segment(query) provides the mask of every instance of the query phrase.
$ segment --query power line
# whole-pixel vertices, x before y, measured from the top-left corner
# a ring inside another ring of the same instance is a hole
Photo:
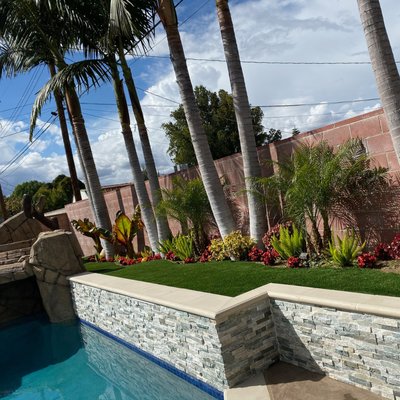
[[[33,141],[25,145],[8,163],[5,167],[4,166],[0,172],[0,176],[1,175],[15,163],[22,155],[26,153],[33,144],[48,130],[57,117],[55,116],[56,117],[50,117],[46,123],[49,125],[39,133],[36,136]],[[53,119],[50,123],[50,118],[54,118]]]
[[[264,105],[260,105],[257,107],[264,108],[275,108],[294,107],[311,106],[329,104],[345,104],[352,103],[365,102],[381,100],[378,98],[370,98],[368,99],[356,99],[352,100],[330,101],[323,101],[315,103],[306,103],[284,104]]]
[[[249,60],[240,60],[241,63],[246,64],[255,64],[278,65],[371,65],[371,61],[324,61],[320,62],[314,61],[271,61]],[[226,59],[212,58],[206,58],[186,57],[187,62],[188,61],[216,62],[226,63]],[[148,58],[169,59],[169,56],[155,55],[144,54],[142,57]],[[400,64],[400,61],[396,61],[397,64]]]

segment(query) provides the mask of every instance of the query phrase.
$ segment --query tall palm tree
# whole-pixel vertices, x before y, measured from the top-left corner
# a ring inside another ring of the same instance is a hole
[[[144,181],[138,156],[136,151],[131,128],[128,107],[123,87],[123,83],[119,76],[118,67],[114,55],[109,56],[109,64],[111,71],[115,96],[122,132],[130,163],[136,192],[141,209],[142,216],[148,235],[151,248],[155,252],[157,251],[158,241],[157,227],[155,223],[154,214],[146,188]]]
[[[78,201],[82,200],[78,180],[76,169],[69,137],[68,129],[65,116],[62,93],[59,91],[54,91],[54,95],[60,127],[69,171],[70,173],[72,189],[74,196],[75,200]],[[54,64],[50,63],[49,66],[50,76],[52,77],[56,75],[56,70]]]
[[[60,72],[67,67],[64,56],[68,49],[73,43],[66,45],[64,41],[75,40],[74,24],[69,18],[80,14],[71,14],[66,3],[61,7],[55,8],[52,1],[37,2],[33,0],[11,0],[0,3],[0,32],[3,37],[12,37],[16,44],[29,44],[41,42],[48,48],[48,56]],[[91,194],[91,203],[97,226],[111,230],[111,224],[92,153],[80,105],[79,99],[75,90],[73,79],[70,78],[67,84],[61,87],[56,86],[48,83],[41,91],[35,101],[31,115],[30,132],[32,134],[42,107],[54,90],[64,90],[66,102],[71,116],[76,144],[87,180],[85,183]],[[112,257],[114,248],[107,242],[103,242],[107,257]]]
[[[149,139],[144,116],[136,89],[131,69],[129,67],[125,55],[126,50],[132,53],[139,44],[144,50],[154,29],[153,20],[154,12],[157,2],[156,0],[147,0],[143,3],[138,2],[131,4],[123,0],[112,0],[105,5],[110,8],[108,25],[107,42],[108,48],[117,53],[121,65],[124,78],[137,126],[141,143],[144,159],[150,187],[153,209],[156,210],[160,201],[162,200],[162,195],[155,163]],[[171,234],[167,218],[163,215],[159,215],[155,212],[159,242],[167,239]]]
[[[138,130],[145,162],[145,165],[149,181],[153,207],[155,211],[162,199],[162,194],[154,159],[150,143],[144,116],[140,102],[137,93],[131,70],[130,69],[126,61],[123,47],[121,45],[118,52],[119,58],[121,64],[126,86],[128,90],[129,95]],[[155,213],[159,239],[160,242],[168,238],[171,234],[167,218],[166,216]]]
[[[199,168],[215,219],[220,232],[223,237],[235,230],[235,225],[232,214],[226,200],[222,186],[213,160],[198,108],[196,103],[192,85],[178,28],[178,23],[174,5],[172,0],[159,0],[158,14],[166,32],[171,58],[177,81],[193,145]]]
[[[261,245],[263,236],[266,230],[266,225],[265,208],[261,198],[257,195],[253,189],[252,178],[261,177],[261,169],[258,156],[253,128],[251,112],[237,44],[229,7],[228,0],[216,0],[218,18],[225,56],[228,68],[232,91],[233,101],[238,128],[242,156],[245,181],[248,204],[250,225],[250,235]]]
[[[397,157],[400,163],[400,78],[387,33],[379,0],[357,0],[362,24],[375,77],[378,91],[387,120],[394,147]]]

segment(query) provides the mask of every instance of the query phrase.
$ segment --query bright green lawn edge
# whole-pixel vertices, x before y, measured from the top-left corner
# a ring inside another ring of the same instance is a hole
[[[337,290],[391,296],[400,296],[400,275],[391,273],[384,273],[378,270],[370,269],[346,268],[342,269],[330,268],[294,269],[270,267],[258,263],[248,262],[233,262],[229,261],[189,264],[179,264],[163,260],[158,260],[129,266],[122,267],[112,263],[86,263],[85,266],[88,271],[119,277],[206,292],[229,296],[233,297],[268,283],[276,283]]]

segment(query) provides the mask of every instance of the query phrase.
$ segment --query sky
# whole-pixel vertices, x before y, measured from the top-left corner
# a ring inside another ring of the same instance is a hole
[[[356,0],[230,0],[230,6],[250,103],[262,107],[264,114],[263,124],[266,130],[271,128],[280,129],[286,137],[294,127],[303,132],[379,108],[380,104],[371,65],[367,64],[342,64],[348,62],[369,62],[369,57],[358,13]],[[5,194],[9,195],[17,184],[30,180],[50,182],[59,174],[69,175],[57,119],[52,116],[55,106],[52,101],[45,105],[36,130],[33,144],[29,143],[28,134],[30,110],[36,94],[49,77],[46,67],[40,66],[29,73],[12,79],[0,79],[0,184]],[[170,113],[179,105],[180,99],[175,77],[169,57],[168,44],[161,24],[157,29],[151,50],[144,56],[131,57],[129,61],[144,111],[157,169],[162,175],[171,172],[174,166],[167,153],[168,141],[160,125],[170,120]],[[177,8],[181,35],[186,57],[198,60],[187,60],[193,86],[202,85],[213,91],[221,89],[231,91],[224,57],[214,0],[183,0]],[[81,96],[82,108],[100,180],[105,185],[132,181],[131,172],[121,133],[111,84],[107,83]],[[380,0],[386,26],[396,60],[400,60],[400,7],[397,0]],[[132,114],[132,127],[139,157],[143,160],[139,139]],[[73,144],[79,178],[83,178]],[[302,63],[337,63],[331,65]]]

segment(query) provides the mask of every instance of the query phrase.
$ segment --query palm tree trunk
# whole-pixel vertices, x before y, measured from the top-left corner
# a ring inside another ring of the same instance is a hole
[[[262,246],[262,238],[266,230],[266,220],[265,207],[262,200],[255,192],[251,178],[261,177],[261,169],[258,157],[249,102],[238,50],[234,29],[228,4],[228,0],[216,0],[218,17],[225,55],[232,89],[233,101],[238,128],[242,156],[246,190],[248,203],[250,227],[250,234],[252,238],[256,240],[259,246]]]
[[[122,82],[119,76],[118,68],[115,60],[110,57],[109,64],[113,80],[113,85],[123,137],[127,151],[133,177],[133,180],[139,203],[141,210],[143,221],[146,228],[151,248],[155,252],[157,252],[158,242],[158,234],[153,209],[148,195],[136,150],[130,125],[130,120],[128,106],[123,88]]]
[[[71,116],[76,143],[82,164],[82,168],[85,172],[86,181],[86,185],[90,193],[91,205],[97,226],[101,227],[105,229],[111,230],[111,223],[106,204],[97,172],[93,157],[84,121],[81,110],[79,99],[74,88],[70,86],[65,88],[65,95],[67,106]],[[114,254],[114,249],[111,243],[102,240],[103,247],[105,251],[107,259],[112,258]]]
[[[69,137],[68,129],[66,121],[61,93],[58,91],[54,91],[54,97],[56,105],[64,147],[69,170],[71,181],[72,188],[74,196],[76,201],[80,201],[82,199],[81,196],[78,180],[75,164],[73,157],[71,145]],[[56,72],[55,67],[52,63],[48,64],[51,77],[55,76]]]
[[[196,102],[186,62],[185,56],[177,26],[177,20],[173,3],[171,0],[159,0],[159,6],[158,13],[161,20],[166,31],[168,43],[171,55],[171,59],[175,73],[193,145],[201,176],[203,181],[215,220],[223,238],[234,230],[235,224],[225,196],[212,156]]]
[[[358,0],[358,6],[370,57],[377,85],[378,91],[386,117],[397,157],[400,163],[400,77],[386,30],[379,0]]]
[[[119,48],[119,57],[121,64],[126,86],[127,87],[137,125],[145,162],[145,165],[148,176],[153,207],[154,211],[156,209],[162,199],[162,195],[157,172],[153,155],[142,110],[131,71],[126,61],[124,52],[121,46]],[[167,217],[162,215],[155,214],[159,241],[164,241],[170,237],[171,233],[168,223]]]

